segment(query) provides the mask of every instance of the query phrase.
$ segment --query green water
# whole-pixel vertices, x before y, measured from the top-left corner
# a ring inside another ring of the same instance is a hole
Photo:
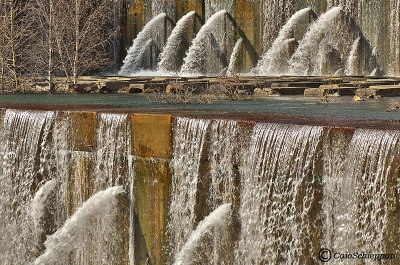
[[[87,105],[128,108],[148,108],[171,109],[198,110],[225,111],[231,111],[261,113],[274,113],[304,115],[315,115],[369,119],[400,120],[400,112],[386,112],[386,110],[396,104],[400,104],[400,98],[388,98],[372,99],[360,102],[353,102],[351,97],[342,97],[330,98],[328,103],[319,103],[321,99],[298,96],[264,97],[251,97],[243,100],[233,101],[215,101],[210,104],[166,104],[150,102],[149,99],[154,100],[153,96],[145,94],[58,94],[11,94],[0,96],[0,107],[2,102],[25,103],[48,104]]]

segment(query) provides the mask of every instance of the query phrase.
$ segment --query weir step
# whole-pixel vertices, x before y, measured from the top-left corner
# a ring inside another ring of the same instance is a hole
[[[361,88],[357,89],[356,94],[357,96],[364,97],[369,97],[367,98],[380,96],[389,97],[395,97],[400,96],[400,85],[377,85],[379,86],[374,85],[376,86],[371,86],[367,88]]]
[[[334,94],[340,96],[354,95],[355,93],[356,88],[350,86],[344,87],[336,87],[338,86],[332,87],[324,87],[322,86],[318,88],[309,88],[305,89],[304,94],[304,96],[316,96],[316,97],[328,95],[332,95]]]

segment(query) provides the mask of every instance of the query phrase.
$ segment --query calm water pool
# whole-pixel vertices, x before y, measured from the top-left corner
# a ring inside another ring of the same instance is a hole
[[[216,101],[211,104],[169,104],[153,103],[149,101],[149,97],[153,99],[151,95],[145,94],[58,94],[11,94],[7,95],[0,95],[0,102],[51,104],[93,105],[98,106],[127,107],[150,108],[196,110],[231,111],[262,113],[273,113],[303,115],[315,115],[369,119],[400,120],[400,112],[386,112],[386,110],[396,104],[400,104],[400,98],[390,98],[372,99],[360,102],[353,102],[351,97],[344,97],[330,98],[329,103],[319,103],[319,98],[311,98],[300,96],[260,97],[253,97],[248,99],[236,101]]]

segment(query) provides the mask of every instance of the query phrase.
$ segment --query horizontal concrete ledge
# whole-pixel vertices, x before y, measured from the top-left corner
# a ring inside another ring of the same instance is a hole
[[[236,87],[251,93],[258,89],[260,91],[268,89],[272,89],[276,93],[283,95],[296,95],[303,94],[306,89],[323,88],[323,86],[332,86],[354,88],[353,96],[357,88],[372,88],[373,86],[396,85],[400,84],[400,78],[378,77],[373,78],[362,76],[267,76],[207,77],[153,77],[149,76],[127,77],[117,76],[113,77],[97,76],[82,76],[78,87],[70,86],[62,77],[55,80],[66,87],[56,90],[61,93],[147,93],[163,91],[172,91],[174,86],[180,89],[189,89],[195,93],[209,90],[212,87]],[[33,83],[36,84],[30,92],[35,93],[42,93],[47,91],[47,85],[42,78],[36,78]],[[399,96],[400,92],[395,93],[384,93],[385,96]]]

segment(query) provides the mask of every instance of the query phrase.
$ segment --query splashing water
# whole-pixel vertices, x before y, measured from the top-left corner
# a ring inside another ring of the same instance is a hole
[[[360,43],[361,38],[359,36],[353,43],[348,59],[346,66],[346,70],[345,71],[346,75],[355,75],[359,74],[359,66],[358,66]]]
[[[168,227],[168,231],[171,244],[171,254],[178,253],[194,228],[195,209],[198,177],[199,172],[200,162],[202,155],[206,132],[209,125],[210,121],[184,118],[178,118],[175,132],[173,137],[174,141],[173,152],[173,158],[171,162],[171,168],[173,173],[171,191],[170,220]]]
[[[287,70],[288,51],[287,46],[287,41],[293,38],[293,35],[295,28],[302,19],[307,16],[312,12],[311,8],[305,8],[296,12],[285,24],[280,31],[278,36],[273,43],[271,47],[262,57],[258,63],[254,72],[255,72],[261,75],[286,72]]]
[[[320,42],[316,56],[314,65],[313,70],[311,74],[316,76],[321,75],[329,75],[333,73],[337,75],[343,71],[341,61],[340,54],[336,48],[332,45],[327,37],[324,37]]]
[[[340,14],[343,8],[339,6],[331,9],[322,15],[320,17],[317,21],[312,24],[309,30],[300,42],[299,46],[289,61],[289,73],[299,75],[307,75],[311,74],[314,70],[316,63],[315,61],[318,57],[316,53],[318,52],[321,38],[325,36],[326,39],[330,31],[335,28],[335,20]]]
[[[235,45],[232,52],[227,70],[227,75],[230,76],[234,75],[237,72],[235,68],[241,52],[243,44],[243,38],[239,38],[235,44]]]
[[[48,238],[45,243],[46,249],[44,253],[34,261],[34,265],[57,264],[67,264],[70,257],[69,255],[75,250],[81,250],[85,245],[90,233],[99,234],[105,241],[110,240],[110,244],[114,243],[112,238],[107,238],[110,236],[116,236],[112,234],[113,221],[114,223],[117,214],[118,204],[117,196],[125,191],[122,186],[116,186],[103,191],[99,192],[94,195],[79,208],[66,222],[63,227]],[[99,221],[109,225],[108,229],[105,231],[93,231],[91,223]],[[107,256],[113,253],[104,253],[103,261],[107,261]],[[111,265],[112,260],[106,263]]]
[[[39,230],[42,222],[42,220],[45,215],[46,208],[49,207],[47,204],[50,198],[56,187],[56,181],[54,180],[49,180],[37,191],[33,199],[31,206],[31,213],[36,229]]]
[[[36,237],[34,221],[31,215],[31,202],[34,195],[31,188],[39,184],[41,175],[44,170],[42,162],[44,162],[37,159],[37,154],[42,155],[43,149],[48,145],[49,137],[49,132],[54,120],[54,112],[43,112],[11,110],[6,110],[1,123],[0,150],[0,180],[1,184],[0,189],[0,246],[1,250],[0,259],[0,264],[28,264],[35,256],[39,250],[37,239]]]
[[[134,218],[134,180],[130,176],[134,176],[134,166],[133,157],[131,154],[131,127],[129,115],[125,114],[114,114],[102,113],[97,115],[96,144],[96,157],[94,173],[95,177],[94,182],[94,192],[100,191],[113,186],[122,185],[128,190],[129,210],[129,220],[131,220],[129,227],[129,251],[130,260],[134,260],[134,229],[132,221]],[[96,238],[101,242],[96,242],[97,246],[102,246],[102,238]],[[103,224],[99,223],[97,229],[101,230],[104,229]]]
[[[200,30],[193,41],[191,46],[184,60],[181,70],[181,75],[195,75],[204,74],[205,70],[206,54],[210,49],[206,46],[210,44],[210,39],[214,38],[213,35],[213,29],[218,27],[220,23],[218,21],[228,14],[226,10],[221,10],[208,19],[206,23]]]
[[[185,48],[185,44],[186,40],[185,33],[189,26],[191,26],[194,21],[196,13],[193,10],[181,18],[178,22],[176,26],[173,30],[167,41],[167,43],[163,51],[160,56],[160,61],[158,65],[158,71],[163,73],[166,72],[174,72],[179,71],[182,64],[182,60],[176,60],[179,58],[178,54],[184,52],[183,48]]]
[[[270,0],[266,1],[262,1],[260,5],[260,10],[262,10],[264,23],[264,27],[262,31],[260,27],[260,32],[262,40],[262,51],[265,52],[270,48],[273,42],[276,38],[282,26],[295,12],[295,7],[297,4],[297,0],[289,0],[285,1],[277,0]]]
[[[199,261],[196,260],[196,255],[195,250],[201,245],[203,240],[208,236],[212,236],[213,232],[219,230],[225,230],[226,226],[229,221],[229,215],[231,211],[231,204],[223,204],[216,209],[200,222],[197,227],[192,233],[187,241],[183,246],[181,250],[177,255],[175,259],[174,265],[181,265],[198,264]],[[202,244],[207,244],[206,242]]]
[[[121,68],[118,74],[121,75],[131,75],[137,71],[141,70],[141,61],[143,60],[142,56],[144,52],[143,47],[146,47],[146,44],[148,44],[149,39],[154,39],[152,35],[156,34],[160,23],[164,23],[164,21],[167,17],[165,13],[161,13],[153,18],[150,22],[148,22],[142,30],[137,36],[132,45],[129,49],[126,57],[124,61],[124,65]]]
[[[297,264],[302,264],[302,260],[306,257],[313,257],[312,248],[312,219],[310,215],[312,206],[315,202],[314,193],[312,186],[315,165],[318,158],[318,146],[321,140],[322,127],[270,124],[257,124],[254,128],[248,153],[245,154],[242,172],[239,216],[241,224],[241,233],[235,255],[238,264],[274,264],[278,263]]]

